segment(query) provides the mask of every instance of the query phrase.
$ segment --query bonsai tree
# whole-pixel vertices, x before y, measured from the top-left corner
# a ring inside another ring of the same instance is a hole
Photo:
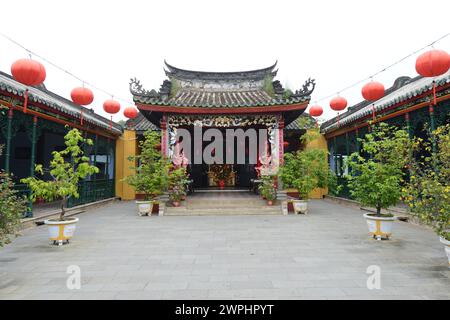
[[[413,142],[409,160],[409,166],[410,174],[409,181],[403,190],[405,202],[409,204],[411,213],[416,216],[425,223],[433,227],[436,233],[441,237],[450,241],[450,124],[438,128],[430,134],[430,141],[425,141],[420,138],[415,138]],[[433,153],[432,140],[436,144]],[[429,154],[423,156],[424,151]]]
[[[267,201],[272,201],[276,199],[277,193],[275,186],[275,176],[271,175],[264,175],[262,176],[261,177],[262,183],[258,186],[261,196],[263,196]]]
[[[179,202],[186,194],[186,187],[188,183],[187,175],[187,171],[184,167],[180,167],[172,170],[169,174],[169,196],[171,200],[175,202]]]
[[[27,184],[31,190],[31,199],[42,198],[48,201],[61,200],[60,205],[61,209],[60,220],[64,222],[65,208],[67,205],[67,200],[72,197],[78,198],[79,194],[78,189],[80,180],[88,176],[99,172],[99,169],[89,163],[89,158],[85,156],[81,146],[84,144],[93,145],[92,140],[83,138],[81,133],[78,129],[74,128],[67,133],[64,138],[66,147],[63,151],[52,151],[53,158],[50,162],[49,168],[44,169],[40,163],[35,166],[35,172],[41,175],[48,172],[52,179],[48,181],[38,178],[35,176],[22,179],[21,182]]]
[[[403,181],[405,167],[408,155],[408,151],[410,142],[408,134],[405,130],[400,130],[381,122],[380,124],[372,128],[372,132],[366,135],[364,139],[359,139],[362,144],[361,154],[357,153],[351,154],[347,161],[347,164],[352,173],[348,178],[351,195],[364,206],[376,208],[376,215],[381,217],[381,210],[397,204],[401,196],[401,184]]]
[[[144,198],[146,201],[151,200],[160,195],[167,189],[168,183],[168,173],[170,165],[166,158],[162,156],[161,152],[158,150],[160,145],[160,138],[159,133],[149,130],[144,133],[144,139],[139,144],[141,152],[139,155],[128,157],[128,160],[138,165],[130,167],[135,171],[136,174],[126,177],[125,181],[134,188],[136,192],[140,192],[144,194]]]
[[[306,148],[306,149],[290,153],[286,153],[284,156],[284,164],[280,170],[280,177],[282,180],[285,187],[298,189],[299,198],[304,200],[308,199],[310,192],[316,188],[323,188],[327,187],[331,176],[327,161],[327,155],[325,150],[313,148]],[[300,138],[302,144],[304,145],[317,138],[318,130],[310,130],[309,132]]]
[[[26,205],[26,197],[20,197],[14,189],[14,185],[8,173],[0,171],[0,246],[9,243],[10,239],[9,235],[14,234],[17,236],[17,232],[20,228],[21,218],[23,214],[27,210]],[[2,146],[0,146],[0,156],[2,152]]]

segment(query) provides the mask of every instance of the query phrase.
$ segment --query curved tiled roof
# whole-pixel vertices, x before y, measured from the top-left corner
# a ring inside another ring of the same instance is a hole
[[[145,117],[142,113],[139,113],[137,117],[134,119],[130,119],[126,121],[125,126],[127,129],[134,130],[140,133],[144,132],[150,129],[150,130],[155,131],[159,131],[160,129],[147,119]]]
[[[278,71],[273,71],[277,64],[277,62],[270,66],[269,67],[260,69],[247,71],[227,72],[219,72],[197,71],[181,69],[173,66],[164,61],[166,68],[167,66],[166,75],[170,78],[175,78],[185,80],[192,80],[199,79],[213,81],[224,81],[251,80],[262,80],[268,75],[275,76]]]
[[[428,91],[432,90],[433,84],[433,80],[436,81],[436,86],[442,86],[450,83],[450,69],[446,74],[433,78],[424,78],[420,76],[413,79],[406,77],[402,77],[396,80],[392,88],[386,90],[385,96],[375,102],[374,106],[377,113],[396,104],[410,99],[420,95]],[[363,101],[349,108],[347,112],[341,114],[339,124],[341,127],[372,114],[372,103],[367,101]],[[325,133],[338,129],[337,116],[323,123],[320,130]]]

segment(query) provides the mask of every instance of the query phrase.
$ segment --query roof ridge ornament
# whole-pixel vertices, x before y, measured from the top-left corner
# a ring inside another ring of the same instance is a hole
[[[316,85],[315,80],[315,79],[308,78],[305,82],[300,90],[296,90],[291,96],[291,97],[296,98],[304,97],[306,96],[310,96],[314,90]]]
[[[149,91],[144,89],[140,81],[135,77],[130,79],[130,83],[129,85],[130,91],[133,95],[138,96],[150,97],[154,98],[158,98],[160,97],[159,93],[154,90]]]

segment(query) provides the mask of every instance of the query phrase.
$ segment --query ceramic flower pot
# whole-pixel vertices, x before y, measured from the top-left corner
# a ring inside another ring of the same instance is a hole
[[[73,237],[76,227],[76,223],[80,220],[77,218],[67,218],[63,221],[55,220],[45,220],[44,222],[48,227],[50,240],[52,240],[54,244],[61,245],[69,243],[69,240]]]
[[[153,206],[153,201],[136,201],[137,206],[138,210],[138,214],[141,216],[151,215],[152,210]]]
[[[273,201],[272,200],[268,200],[267,203],[267,205],[272,206],[273,205]]]
[[[295,215],[296,214],[301,214],[299,213],[306,214],[308,213],[308,201],[306,200],[292,200],[293,207]]]
[[[450,269],[450,241],[445,239],[441,237],[440,238],[440,242],[445,245],[445,251],[448,259],[449,267]]]
[[[224,180],[220,180],[218,183],[220,189],[224,189],[225,185],[225,181]]]
[[[178,201],[172,201],[173,206],[175,207],[179,207],[180,206],[180,202]]]
[[[369,229],[369,233],[378,240],[389,239],[392,233],[393,222],[397,219],[395,217],[383,216],[377,216],[374,214],[364,214]]]

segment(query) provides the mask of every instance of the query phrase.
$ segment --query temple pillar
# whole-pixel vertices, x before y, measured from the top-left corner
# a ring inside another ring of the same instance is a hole
[[[333,139],[333,156],[334,166],[335,174],[338,175],[337,158],[337,152],[336,147],[337,149],[336,140],[336,136],[334,136]]]
[[[405,114],[405,119],[408,136],[411,138],[412,137],[411,128],[410,117],[408,112],[406,113]]]
[[[37,134],[37,120],[38,120],[36,116],[34,116],[33,119],[32,131],[31,138],[31,145],[30,166],[30,177],[34,176],[35,172],[35,165]],[[32,200],[30,199],[29,198],[27,210],[26,217],[29,218],[33,217],[32,208]]]
[[[11,107],[8,112],[7,127],[6,141],[5,152],[5,172],[9,174],[10,166],[11,147],[12,131],[13,110]]]
[[[284,119],[280,119],[278,123],[278,128],[277,132],[278,136],[278,170],[279,172],[279,168],[283,165],[284,161]],[[278,191],[283,189],[283,185],[282,180],[277,177],[276,184],[277,182],[277,187]]]
[[[360,151],[359,132],[358,128],[356,128],[355,133],[356,149],[356,150],[359,154]]]
[[[284,120],[282,119],[281,118],[278,124],[279,145],[279,165],[282,166],[284,162]]]
[[[161,152],[163,156],[168,156],[168,150],[169,152],[168,143],[168,128],[166,116],[163,116],[163,117],[160,122],[161,134]]]

